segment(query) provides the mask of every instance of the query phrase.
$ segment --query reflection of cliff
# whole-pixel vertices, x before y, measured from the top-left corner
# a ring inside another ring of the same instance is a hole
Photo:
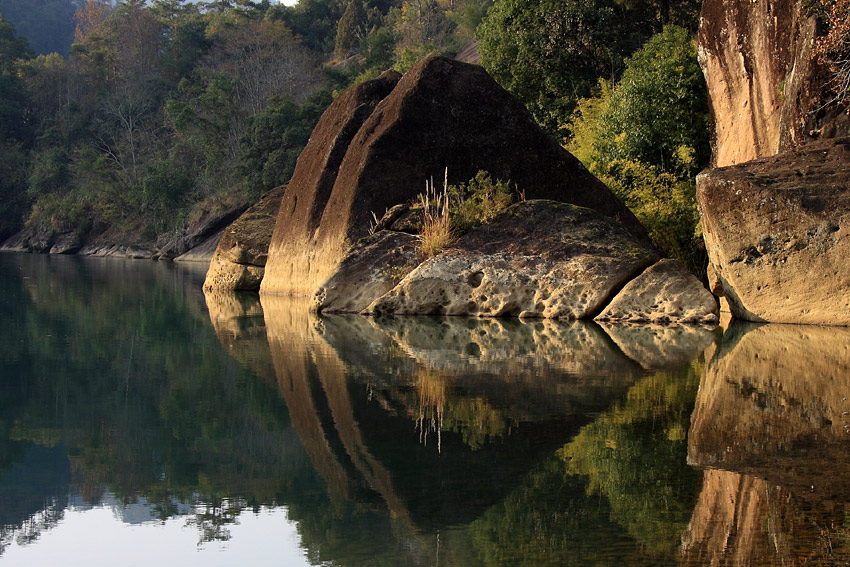
[[[605,409],[645,371],[625,355],[597,325],[486,320],[413,318],[372,320],[357,316],[315,316],[303,300],[266,295],[261,297],[270,347],[279,386],[287,402],[293,423],[317,468],[337,495],[369,503],[383,502],[395,516],[410,524],[433,529],[470,522],[509,492],[531,467],[572,437],[591,414]],[[698,342],[700,349],[713,339],[709,332]]]
[[[275,375],[269,349],[262,309],[257,294],[245,292],[230,292],[226,293],[204,290],[209,316],[218,339],[231,355],[262,380],[276,382]]]
[[[696,564],[727,565],[800,565],[806,560],[815,564],[850,561],[846,520],[850,511],[850,454],[847,450],[850,415],[850,329],[783,325],[760,325],[735,323],[729,330],[701,381],[689,437],[689,460],[698,466],[709,467],[684,545],[685,557]]]

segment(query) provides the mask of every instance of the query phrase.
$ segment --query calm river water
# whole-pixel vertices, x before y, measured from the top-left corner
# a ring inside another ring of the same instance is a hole
[[[164,263],[0,254],[0,563],[12,565],[309,565],[368,566],[847,565],[850,554],[850,329],[733,324],[726,332],[532,321],[413,318],[382,319],[310,315],[303,302],[252,295],[203,295],[200,269]]]

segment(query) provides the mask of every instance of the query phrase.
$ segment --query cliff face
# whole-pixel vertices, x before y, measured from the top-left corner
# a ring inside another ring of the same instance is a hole
[[[699,60],[706,78],[713,121],[713,166],[721,167],[772,155],[805,142],[816,129],[822,114],[816,116],[822,90],[819,81],[820,71],[812,62],[817,23],[814,18],[808,16],[801,0],[755,0],[744,2],[737,0],[705,0],[702,7],[699,35]]]

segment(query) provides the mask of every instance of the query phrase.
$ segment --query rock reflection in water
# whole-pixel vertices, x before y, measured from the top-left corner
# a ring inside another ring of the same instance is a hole
[[[683,547],[686,563],[704,565],[765,565],[846,564],[850,561],[850,532],[846,521],[850,515],[850,389],[850,329],[784,325],[761,325],[735,322],[727,332],[701,383],[689,436],[689,461],[707,468],[701,493]]]
[[[605,410],[645,373],[646,362],[632,360],[597,324],[450,318],[368,318],[357,316],[315,316],[304,299],[265,295],[261,298],[270,355],[279,387],[286,400],[292,420],[314,464],[337,497],[375,505],[382,502],[396,518],[419,528],[433,529],[470,522],[512,490],[516,484],[534,465],[570,440],[594,413]],[[226,345],[240,326],[224,325],[224,313],[234,305],[250,319],[244,304],[209,294],[207,298],[216,327]],[[693,359],[713,336],[706,331],[688,345]],[[629,336],[626,340],[658,344],[658,334],[650,330],[648,338]],[[258,335],[250,330],[251,349],[256,352]]]

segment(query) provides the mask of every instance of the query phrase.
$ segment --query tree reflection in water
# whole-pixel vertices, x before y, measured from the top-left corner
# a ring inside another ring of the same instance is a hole
[[[848,475],[845,425],[849,430],[847,330],[734,326],[705,364],[698,355],[716,339],[709,331],[559,322],[412,318],[317,317],[291,300],[252,295],[202,296],[199,274],[148,263],[0,256],[0,358],[4,380],[0,384],[0,543],[37,540],[71,506],[109,505],[125,515],[141,506],[150,520],[184,517],[197,528],[200,541],[226,541],[241,513],[284,505],[311,562],[345,565],[697,565],[840,564],[847,561]]]

